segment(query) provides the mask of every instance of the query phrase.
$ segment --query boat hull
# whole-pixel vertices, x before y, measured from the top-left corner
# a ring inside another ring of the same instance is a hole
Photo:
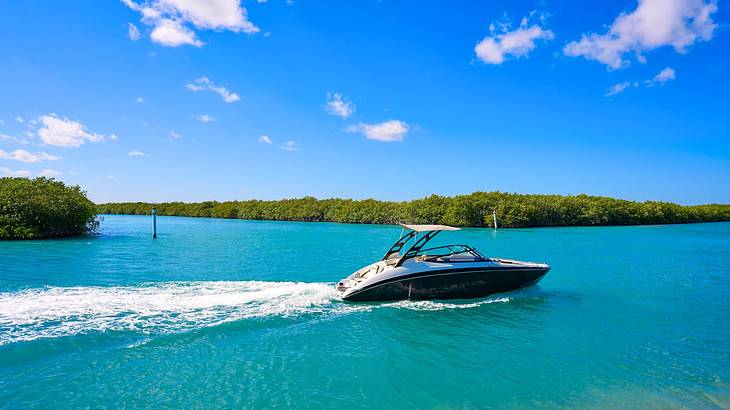
[[[362,289],[344,296],[344,300],[358,302],[405,300],[460,299],[476,298],[518,289],[533,285],[540,281],[550,268],[473,268],[467,269],[443,270],[432,272],[423,272],[410,274],[388,279],[366,286]]]

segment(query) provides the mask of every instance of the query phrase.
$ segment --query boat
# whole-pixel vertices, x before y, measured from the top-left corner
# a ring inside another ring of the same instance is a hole
[[[405,232],[387,252],[382,259],[358,270],[339,282],[335,288],[344,301],[361,302],[408,300],[457,299],[477,298],[527,287],[535,284],[543,278],[551,268],[548,264],[497,258],[487,258],[476,249],[467,245],[448,245],[429,248],[424,247],[438,234],[444,231],[456,231],[460,228],[443,225],[418,225],[400,224]]]

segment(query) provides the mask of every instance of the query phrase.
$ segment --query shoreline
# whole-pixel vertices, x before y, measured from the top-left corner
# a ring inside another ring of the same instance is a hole
[[[350,222],[326,221],[285,220],[231,218],[212,216],[165,215],[159,213],[157,217],[188,218],[195,218],[228,221],[265,222],[299,223],[314,224],[356,225],[389,226],[398,227],[398,224],[386,223]],[[661,226],[684,225],[694,225],[720,223],[730,223],[730,220],[721,220],[719,221],[672,222],[665,223],[643,224],[625,224],[603,225],[560,225],[540,226],[518,227],[498,227],[498,230],[521,230],[534,229],[557,228],[588,228],[593,227],[597,228],[620,227],[648,227]],[[141,217],[150,216],[152,214],[106,213],[97,215],[102,217],[107,216],[137,216]],[[494,228],[485,226],[460,226],[461,229],[489,229],[494,230]],[[62,238],[42,238],[45,239],[64,239]],[[75,236],[88,235],[83,233]]]
[[[575,226],[615,226],[668,224],[730,221],[730,204],[685,205],[666,202],[647,201],[638,202],[599,196],[579,195],[572,196],[523,194],[496,192],[475,192],[470,194],[450,197],[437,195],[406,201],[381,201],[373,199],[358,200],[334,198],[318,199],[311,197],[267,201],[253,200],[220,202],[210,201],[192,203],[174,202],[153,203],[139,202],[109,203],[95,205],[98,214],[123,214],[136,215],[149,214],[154,207],[159,215],[199,217],[216,217],[227,219],[374,224],[378,225],[403,223],[418,224],[437,224],[461,227],[490,228],[500,228],[513,228]]]

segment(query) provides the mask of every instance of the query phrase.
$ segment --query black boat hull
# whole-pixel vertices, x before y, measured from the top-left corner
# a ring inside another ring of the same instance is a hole
[[[492,294],[510,291],[534,285],[542,279],[550,268],[491,269],[482,269],[424,272],[394,278],[370,285],[360,290],[343,297],[344,300],[356,302],[390,301],[399,300],[465,299],[484,297]]]

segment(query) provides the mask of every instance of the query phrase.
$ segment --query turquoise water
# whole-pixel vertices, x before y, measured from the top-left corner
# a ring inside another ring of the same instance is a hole
[[[317,223],[260,222],[168,217],[159,218],[159,240],[151,240],[149,216],[105,216],[100,236],[48,241],[0,242],[0,407],[193,407],[408,408],[553,407],[730,407],[730,223],[657,226],[499,230],[470,229],[440,235],[442,241],[473,244],[487,255],[550,262],[554,268],[538,287],[471,301],[350,304],[338,301],[331,285],[346,275],[381,256],[401,231],[398,227]]]

